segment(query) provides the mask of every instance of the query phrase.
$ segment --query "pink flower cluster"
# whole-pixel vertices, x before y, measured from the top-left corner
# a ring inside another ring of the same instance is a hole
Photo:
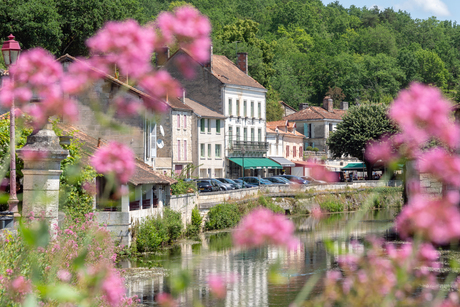
[[[134,154],[130,148],[123,144],[114,141],[109,143],[109,144],[98,149],[90,159],[90,164],[95,168],[98,173],[114,176],[119,183],[126,183],[131,178],[135,171]]]
[[[436,148],[425,152],[419,157],[418,162],[418,168],[420,172],[425,173],[429,173],[433,175],[438,179],[446,183],[456,187],[460,187],[460,157],[449,152],[444,149],[440,148]]]
[[[208,283],[210,288],[210,292],[212,293],[214,297],[221,299],[223,299],[226,297],[227,289],[227,284],[236,282],[236,278],[237,279],[235,274],[224,274],[226,275],[218,274],[211,274],[207,276],[207,281]]]
[[[168,293],[162,292],[163,293],[159,293],[156,297],[156,301],[160,307],[175,307],[178,305],[176,300],[172,297],[172,295]]]
[[[283,246],[292,249],[296,248],[300,243],[298,239],[294,237],[295,226],[292,222],[280,214],[276,214],[265,208],[259,208],[254,210],[249,214],[243,218],[233,233],[233,240],[235,245],[250,248],[254,248],[259,247],[265,244],[271,244],[279,246]]]
[[[123,301],[125,294],[124,279],[114,269],[110,269],[107,273],[101,287],[103,294],[110,306],[119,306]]]
[[[328,182],[333,182],[335,181],[335,177],[334,173],[331,172],[326,169],[325,165],[318,164],[314,162],[311,162],[309,166],[310,170],[310,173],[311,177],[317,180],[320,180]]]

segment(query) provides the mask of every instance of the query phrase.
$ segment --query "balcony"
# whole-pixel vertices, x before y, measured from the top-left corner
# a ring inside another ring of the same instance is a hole
[[[245,153],[252,153],[250,152],[259,153],[266,153],[268,150],[269,145],[268,142],[245,141],[240,141],[236,140],[238,141],[231,141],[229,145],[229,149],[235,153],[240,152],[241,152],[244,147]]]

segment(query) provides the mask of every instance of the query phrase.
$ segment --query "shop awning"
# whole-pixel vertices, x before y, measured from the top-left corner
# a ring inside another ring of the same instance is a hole
[[[244,169],[282,169],[283,167],[279,164],[267,158],[229,158],[229,160],[243,167],[244,164]]]
[[[317,164],[307,161],[295,161],[292,163],[295,163],[295,166],[298,167],[308,168],[313,166]]]
[[[355,170],[360,171],[364,171],[362,170],[367,168],[363,162],[358,162],[360,163],[350,163],[345,166],[346,167],[341,168],[343,172],[344,171],[351,171]]]
[[[270,157],[268,158],[274,161],[284,167],[294,167],[295,165],[296,164],[292,162],[283,157]]]

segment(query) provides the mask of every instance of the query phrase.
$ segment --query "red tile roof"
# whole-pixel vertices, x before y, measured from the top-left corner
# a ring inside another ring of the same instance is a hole
[[[266,89],[254,79],[242,71],[231,61],[227,57],[220,55],[212,55],[212,74],[217,78],[223,83],[237,85]]]
[[[210,118],[225,119],[225,116],[219,113],[214,111],[203,105],[198,102],[188,98],[185,98],[185,103],[186,101],[187,106],[191,107],[196,114],[202,117],[206,118]]]
[[[321,107],[314,106],[310,106],[305,109],[297,112],[293,114],[287,116],[282,119],[290,121],[303,120],[315,120],[330,119],[341,120],[343,116],[347,111],[339,109],[333,109],[331,113]]]

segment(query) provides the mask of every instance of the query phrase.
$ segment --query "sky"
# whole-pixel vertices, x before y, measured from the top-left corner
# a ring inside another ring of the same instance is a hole
[[[359,7],[365,6],[370,8],[376,5],[381,9],[391,7],[396,11],[401,10],[406,11],[410,14],[412,18],[426,19],[434,15],[439,20],[449,20],[456,21],[460,25],[460,0],[339,0],[339,3],[346,8],[350,7],[352,5]],[[326,0],[321,0],[325,4],[336,1]]]

